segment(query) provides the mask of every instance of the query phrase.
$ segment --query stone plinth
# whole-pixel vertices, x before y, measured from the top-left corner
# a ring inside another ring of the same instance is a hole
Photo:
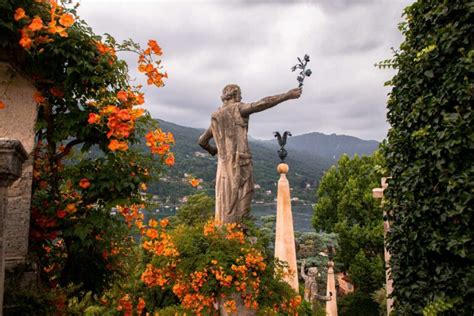
[[[37,106],[33,99],[35,89],[31,82],[26,79],[12,68],[8,63],[0,62],[0,91],[5,92],[0,98],[6,105],[6,108],[0,110],[0,137],[5,138],[16,139],[21,142],[28,155],[27,159],[22,165],[22,173],[19,179],[10,186],[8,192],[9,208],[5,218],[5,263],[8,268],[14,266],[18,263],[25,261],[28,250],[29,222],[30,216],[31,194],[32,176],[33,166],[34,130],[37,114]]]
[[[15,140],[0,138],[0,315],[3,308],[4,285],[5,275],[5,250],[6,246],[5,239],[5,222],[6,214],[8,214],[8,186],[22,175],[22,164],[27,158],[27,154],[20,142]]]
[[[329,261],[328,263],[327,278],[327,292],[326,296],[331,298],[326,303],[326,315],[329,316],[336,316],[338,315],[337,304],[337,297],[336,286],[334,270],[334,265],[333,261]]]
[[[295,243],[293,221],[291,204],[290,187],[286,175],[290,169],[287,164],[282,163],[278,165],[277,170],[280,174],[280,178],[278,182],[277,207],[276,232],[275,241],[275,257],[288,263],[289,269],[289,273],[285,280],[294,290],[298,292],[298,281]]]

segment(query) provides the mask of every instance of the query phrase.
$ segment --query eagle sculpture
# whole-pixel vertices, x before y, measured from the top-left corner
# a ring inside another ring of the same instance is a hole
[[[288,136],[292,136],[291,132],[287,131],[285,131],[282,136],[279,132],[275,132],[273,133],[276,138],[277,138],[280,149],[278,150],[278,154],[281,160],[281,162],[285,162],[284,161],[287,156],[287,152],[284,147],[286,145],[287,139]]]

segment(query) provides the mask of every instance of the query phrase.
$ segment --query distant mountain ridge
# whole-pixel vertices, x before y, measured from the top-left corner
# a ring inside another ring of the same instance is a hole
[[[379,142],[372,140],[363,140],[359,138],[351,136],[334,134],[328,135],[317,132],[310,133],[289,137],[286,148],[291,154],[291,151],[299,152],[329,160],[335,164],[341,155],[346,154],[352,157],[354,154],[363,155],[370,155],[378,148]],[[269,139],[261,142],[268,147],[275,148],[274,143],[276,142]]]
[[[354,137],[341,135],[325,135],[317,132],[290,137],[286,147],[289,153],[287,160],[290,170],[288,176],[292,186],[292,197],[311,202],[315,201],[315,190],[325,170],[335,163],[341,154],[345,153],[351,156],[355,153],[361,154],[371,154],[378,146],[378,142],[362,140]],[[177,144],[173,148],[176,158],[176,165],[168,170],[165,175],[166,180],[150,186],[150,191],[159,196],[168,197],[170,203],[175,204],[180,197],[194,193],[195,189],[183,184],[184,173],[191,174],[196,177],[204,179],[203,188],[212,196],[214,192],[216,165],[216,158],[209,155],[199,147],[197,142],[204,129],[187,127],[158,119],[159,126],[165,131],[173,132]],[[249,138],[249,144],[253,158],[255,184],[259,185],[255,192],[255,201],[272,201],[276,194],[276,182],[278,178],[276,167],[280,161],[276,152],[279,148],[276,139],[263,141]]]

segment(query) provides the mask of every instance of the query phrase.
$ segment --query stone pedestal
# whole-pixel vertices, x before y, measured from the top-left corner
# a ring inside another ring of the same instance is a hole
[[[329,316],[336,316],[338,315],[337,306],[337,296],[335,278],[334,269],[334,265],[333,261],[329,261],[328,263],[327,278],[327,291],[326,296],[331,298],[326,303],[326,315]]]
[[[290,189],[289,183],[286,177],[289,169],[288,164],[282,163],[278,165],[277,170],[280,174],[280,178],[278,182],[277,207],[276,229],[275,244],[275,257],[288,263],[290,273],[284,280],[298,293],[298,281],[296,255],[293,221],[291,204]]]
[[[21,176],[9,188],[8,192],[9,208],[5,220],[4,244],[5,250],[5,264],[7,268],[16,266],[16,264],[25,262],[28,251],[28,245],[32,181],[33,165],[33,150],[35,142],[35,137],[34,126],[36,121],[38,105],[33,101],[33,95],[36,90],[30,81],[11,67],[8,63],[0,62],[0,91],[3,93],[0,98],[6,105],[6,108],[0,110],[0,138],[16,139],[22,144],[29,157],[23,162]]]
[[[6,214],[8,214],[8,187],[22,175],[22,165],[27,158],[27,154],[22,145],[18,140],[15,140],[0,138],[0,315],[3,308],[4,285],[5,275],[5,250],[6,246],[5,229],[5,224]]]

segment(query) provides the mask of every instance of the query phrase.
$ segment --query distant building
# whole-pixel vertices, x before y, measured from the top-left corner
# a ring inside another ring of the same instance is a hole
[[[291,201],[299,201],[299,198],[298,197],[295,197],[291,198]]]
[[[272,191],[270,190],[268,190],[266,191],[265,192],[266,195],[271,195],[272,193]]]
[[[194,156],[197,157],[203,157],[203,158],[209,155],[207,154],[202,152],[196,151],[195,153],[194,151]]]
[[[259,189],[262,187],[258,184],[254,184],[254,189]]]
[[[346,295],[353,292],[354,290],[354,286],[351,279],[346,273],[342,272],[336,274],[337,281],[339,285],[338,291],[338,295],[342,295],[340,296]]]

